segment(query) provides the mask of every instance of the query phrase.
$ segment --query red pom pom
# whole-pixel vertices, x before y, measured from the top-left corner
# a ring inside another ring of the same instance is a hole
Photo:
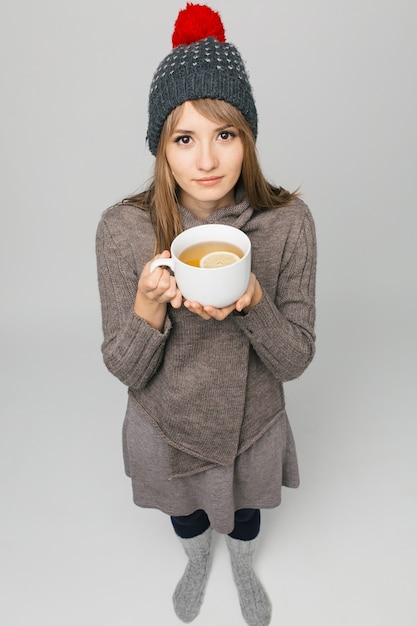
[[[206,5],[202,5],[187,3],[186,9],[180,11],[176,20],[172,37],[172,42],[173,48],[182,45],[187,45],[211,36],[215,38],[220,42],[226,42],[225,33],[222,21],[219,14]]]

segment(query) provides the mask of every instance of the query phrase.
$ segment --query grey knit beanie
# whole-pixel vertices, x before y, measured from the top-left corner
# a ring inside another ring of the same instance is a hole
[[[239,109],[251,126],[255,140],[257,135],[257,113],[251,87],[243,61],[236,47],[226,42],[223,25],[219,14],[207,6],[188,3],[186,8],[178,14],[172,38],[173,50],[161,62],[153,78],[150,90],[148,110],[149,117],[147,139],[151,153],[156,154],[162,127],[170,112],[185,101],[206,98],[224,100]]]

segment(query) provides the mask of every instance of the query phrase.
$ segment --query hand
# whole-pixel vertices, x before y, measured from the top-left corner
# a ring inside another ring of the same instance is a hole
[[[197,302],[184,301],[184,306],[190,311],[198,315],[206,320],[215,319],[218,321],[222,321],[235,310],[242,312],[247,313],[262,300],[263,291],[255,275],[251,273],[249,284],[246,291],[235,303],[223,308],[216,308],[209,305],[203,306]]]
[[[179,308],[182,303],[182,295],[177,286],[174,276],[172,276],[168,269],[163,267],[157,267],[150,273],[150,266],[153,260],[160,258],[170,258],[170,252],[166,250],[157,256],[146,264],[139,279],[138,288],[138,293],[152,301],[161,304],[171,303],[174,308]]]
[[[153,327],[162,330],[164,323],[166,312],[166,307],[169,302],[175,308],[180,308],[182,303],[182,295],[178,288],[174,277],[170,274],[169,270],[163,267],[157,267],[150,273],[150,266],[153,260],[152,258],[144,267],[139,279],[134,308],[136,314],[144,319]],[[164,251],[155,258],[170,258],[170,251]]]

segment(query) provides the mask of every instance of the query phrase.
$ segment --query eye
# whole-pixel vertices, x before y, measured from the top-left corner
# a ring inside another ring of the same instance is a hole
[[[219,133],[219,137],[222,141],[226,141],[236,136],[236,133],[228,130],[226,131],[222,131]]]
[[[191,137],[186,135],[181,135],[183,136],[177,136],[174,141],[180,145],[188,145],[191,143],[192,139]]]

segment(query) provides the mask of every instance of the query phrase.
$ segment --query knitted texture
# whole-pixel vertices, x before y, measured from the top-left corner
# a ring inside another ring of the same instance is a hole
[[[209,25],[198,23],[196,28],[192,21],[182,20],[173,35],[173,42],[184,42],[173,49],[162,61],[155,72],[150,90],[148,108],[148,124],[147,139],[151,153],[156,154],[162,127],[170,112],[185,101],[206,98],[218,99],[228,102],[240,110],[251,126],[255,139],[257,135],[257,113],[252,91],[244,63],[236,47],[225,41],[222,23],[215,18],[216,14],[207,7],[208,17],[200,8],[199,19],[202,15]],[[200,5],[187,5],[187,14],[194,9]],[[191,43],[186,43],[191,37],[202,37]],[[186,35],[188,28],[191,32],[190,36]]]
[[[183,307],[179,309],[169,308],[163,333],[155,330],[133,312],[138,276],[153,253],[154,236],[149,213],[124,205],[112,208],[104,215],[97,232],[97,257],[103,317],[103,358],[109,370],[130,388],[131,395],[149,421],[170,445],[172,475],[179,476],[201,471],[211,464],[231,465],[236,457],[261,437],[285,409],[282,382],[299,377],[314,356],[314,287],[316,247],[312,217],[301,199],[282,209],[254,212],[244,197],[235,205],[218,210],[208,221],[235,226],[250,235],[253,252],[253,270],[263,289],[263,300],[246,316],[232,314],[220,323],[215,320],[203,320]],[[184,229],[197,225],[200,221],[184,208],[179,208]]]
[[[202,604],[211,566],[211,560],[212,530],[210,527],[202,534],[189,539],[180,539],[189,560],[184,573],[175,590],[173,596],[174,611],[180,619],[186,623],[193,621],[198,614]]]
[[[233,576],[238,591],[239,599],[243,617],[249,626],[266,626],[270,625],[272,608],[271,603],[262,585],[256,575],[253,569],[253,558],[256,546],[257,539],[246,541],[237,540],[227,536],[226,541],[230,553]]]

